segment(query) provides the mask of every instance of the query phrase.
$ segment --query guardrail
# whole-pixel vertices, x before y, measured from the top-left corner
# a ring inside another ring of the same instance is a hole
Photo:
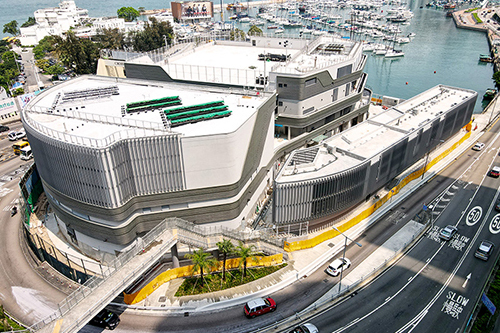
[[[415,241],[421,237],[428,229],[431,224],[430,216],[424,213],[424,215],[418,214],[416,216],[425,226],[420,233],[412,235],[412,237],[410,241],[405,242],[401,249],[395,252],[392,256],[376,267],[373,268],[371,272],[363,275],[356,281],[349,285],[343,285],[341,290],[331,294],[331,296],[315,302],[303,310],[292,316],[258,331],[259,332],[264,332],[272,330],[284,330],[290,326],[295,320],[299,320],[302,322],[306,321],[308,316],[310,316],[312,312],[317,310],[325,306],[329,306],[334,302],[359,287],[364,283],[370,280],[376,273],[384,270],[391,265],[392,262],[397,259],[400,255],[406,251],[408,247],[413,245]],[[426,216],[424,220],[421,219],[422,216]]]
[[[162,233],[170,231],[168,223],[160,223],[147,234],[143,238],[139,238],[131,248],[117,256],[116,259],[111,262],[111,265],[103,268],[100,276],[97,275],[88,279],[85,283],[80,286],[64,300],[58,304],[58,308],[56,312],[33,325],[31,328],[37,330],[60,318],[68,312],[105,281],[111,277],[117,270],[129,262],[140,251],[152,244]],[[116,287],[124,288],[121,284]],[[135,271],[128,275],[135,274],[136,273]]]

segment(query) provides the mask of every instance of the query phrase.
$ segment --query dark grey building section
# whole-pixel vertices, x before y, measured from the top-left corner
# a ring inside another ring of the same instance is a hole
[[[341,172],[309,180],[290,182],[280,182],[275,180],[273,195],[273,219],[275,224],[283,225],[313,220],[324,216],[341,214],[364,200],[372,193],[384,186],[438,145],[455,134],[470,121],[477,95],[463,103],[455,106],[438,118],[434,120],[429,128],[417,128],[411,131],[419,133],[409,141],[409,134],[391,146],[371,158],[361,162],[358,166]]]
[[[173,82],[174,80],[166,73],[162,67],[158,65],[142,64],[131,63],[125,62],[125,74],[127,78],[146,80],[152,81]]]
[[[366,55],[363,55],[362,66],[357,66],[361,69],[353,72],[349,72],[345,69],[341,71],[342,76],[333,79],[329,72],[326,70],[307,76],[299,78],[283,75],[277,75],[276,82],[278,98],[293,100],[304,100],[343,85],[349,82],[356,81],[363,74],[362,70],[366,61]],[[314,80],[315,84],[311,84]],[[350,71],[353,68],[349,68]]]

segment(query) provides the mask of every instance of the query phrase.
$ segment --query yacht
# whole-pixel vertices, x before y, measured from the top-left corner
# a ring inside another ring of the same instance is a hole
[[[401,50],[390,49],[385,53],[385,57],[387,58],[391,58],[400,57],[404,56],[404,52]]]

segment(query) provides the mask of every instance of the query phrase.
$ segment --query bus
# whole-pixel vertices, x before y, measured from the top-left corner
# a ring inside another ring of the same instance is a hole
[[[12,145],[13,149],[15,155],[20,155],[21,153],[21,149],[29,145],[29,142],[27,141],[18,141]]]
[[[20,150],[20,158],[23,160],[28,160],[32,158],[33,158],[33,156],[32,151],[30,146],[28,145]]]

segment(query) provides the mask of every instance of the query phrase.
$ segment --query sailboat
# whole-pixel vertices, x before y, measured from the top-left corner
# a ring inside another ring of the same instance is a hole
[[[397,50],[394,48],[397,38],[397,30],[399,29],[395,29],[395,34],[393,39],[392,48],[387,50],[386,54],[385,52],[385,57],[388,58],[393,58],[400,57],[404,56],[404,52],[401,50]]]

